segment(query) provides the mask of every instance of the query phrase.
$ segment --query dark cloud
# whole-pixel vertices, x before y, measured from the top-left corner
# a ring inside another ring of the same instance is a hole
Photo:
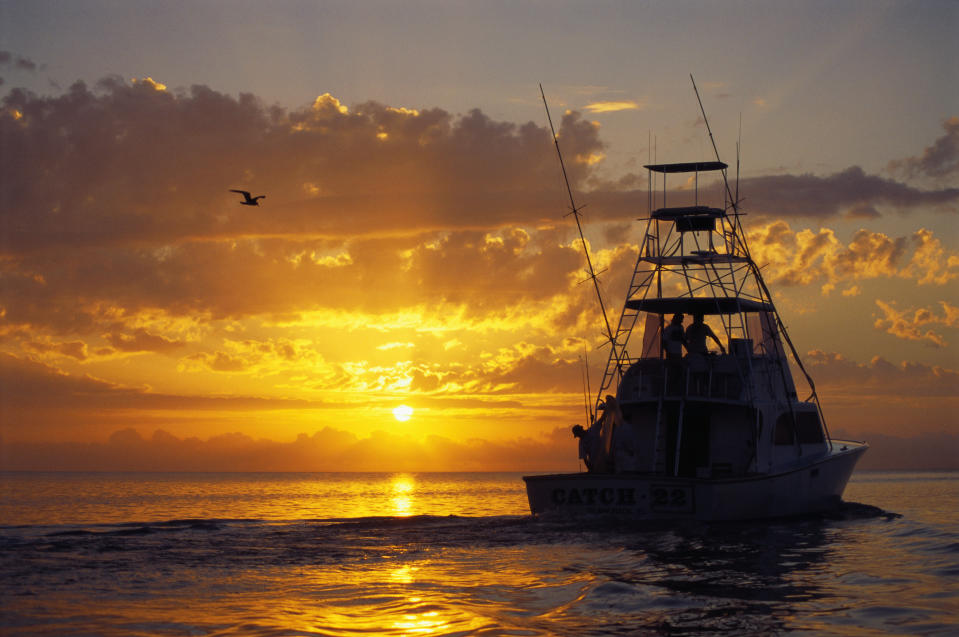
[[[201,410],[291,409],[321,407],[325,404],[304,400],[272,399],[240,396],[224,397],[189,396],[154,393],[145,388],[124,386],[88,376],[72,376],[48,365],[0,352],[0,385],[3,389],[3,399],[0,403],[0,426],[5,428],[17,425],[24,414],[36,412],[40,417],[31,417],[32,422],[54,421],[56,417],[44,412],[51,410],[66,411],[80,409],[114,410],[188,409]]]
[[[26,340],[24,346],[31,351],[41,353],[54,353],[63,355],[81,361],[87,360],[88,356],[88,349],[87,344],[81,341],[59,342],[32,341]]]
[[[924,176],[938,179],[942,178],[959,177],[959,116],[954,116],[945,120],[942,124],[945,134],[937,139],[918,156],[891,161],[888,166],[890,171],[910,177]]]
[[[13,68],[19,70],[30,72],[34,72],[38,69],[38,65],[33,61],[28,58],[23,57],[4,50],[0,50],[0,66]]]
[[[320,309],[355,310],[379,314],[416,306],[439,308],[447,304],[461,305],[469,317],[566,294],[583,261],[578,250],[558,244],[564,233],[542,231],[532,234],[518,227],[498,232],[461,231],[405,238],[359,239],[346,242],[285,239],[242,239],[234,241],[195,241],[153,250],[140,248],[78,249],[58,258],[45,254],[33,254],[0,264],[4,282],[0,302],[5,309],[4,323],[65,334],[105,336],[107,344],[124,351],[170,351],[182,343],[166,335],[149,333],[135,326],[138,312],[161,308],[164,314],[208,320],[266,314],[289,314]]]
[[[768,176],[742,179],[740,183],[740,191],[746,198],[744,205],[746,210],[774,217],[828,218],[846,214],[856,216],[871,215],[870,210],[884,206],[905,210],[919,206],[938,206],[959,204],[959,188],[947,188],[930,191],[925,191],[888,179],[873,175],[868,175],[860,168],[855,166],[829,176],[791,175]]]
[[[250,94],[227,96],[202,85],[174,94],[148,79],[131,84],[109,77],[92,89],[78,82],[62,95],[44,98],[16,88],[5,97],[0,129],[6,147],[0,167],[8,185],[0,198],[3,220],[0,249],[9,254],[76,246],[162,245],[186,240],[286,235],[338,237],[465,228],[486,229],[556,220],[565,208],[562,181],[545,126],[496,122],[477,109],[458,117],[438,108],[414,112],[367,101],[348,109],[326,94],[310,107],[291,111],[269,106]],[[828,177],[784,176],[743,179],[749,209],[775,215],[821,217],[847,212],[854,215],[873,214],[878,205],[901,207],[950,203],[959,199],[959,188],[926,192],[864,173],[855,167]],[[587,196],[598,219],[630,219],[642,213],[646,198],[642,192],[622,190],[626,181],[598,182],[589,160],[604,150],[598,128],[573,111],[563,116],[559,133],[574,190],[593,184]],[[244,187],[269,195],[260,208],[240,207],[228,188]]]
[[[559,428],[542,437],[499,441],[475,440],[456,442],[444,437],[432,436],[422,441],[382,431],[363,437],[327,426],[311,435],[300,434],[292,443],[258,439],[237,433],[222,434],[203,440],[195,437],[181,438],[159,429],[148,438],[133,429],[116,430],[106,442],[7,442],[0,444],[0,470],[154,471],[545,471],[576,468],[576,443],[567,428]]]
[[[111,346],[122,352],[168,352],[183,347],[185,342],[173,340],[158,335],[152,334],[144,328],[136,328],[131,333],[113,332],[106,335],[106,339]]]
[[[811,174],[795,175],[788,174],[741,178],[739,188],[743,212],[767,218],[780,219],[877,218],[886,210],[904,214],[926,207],[952,213],[959,211],[959,188],[952,187],[924,190],[887,178],[867,174],[857,165],[836,173],[824,176]],[[618,222],[646,217],[648,204],[646,190],[628,190],[632,180],[621,178],[614,181],[596,180],[592,190],[579,195],[579,205],[589,203],[588,212],[594,220]],[[710,184],[700,183],[698,201],[721,207],[725,199],[725,188],[720,180]],[[693,205],[694,198],[691,190],[678,184],[666,192],[670,205]]]
[[[5,114],[0,121],[5,150],[0,168],[10,186],[4,189],[2,250],[10,254],[65,246],[167,243],[185,239],[293,234],[351,236],[429,228],[496,227],[508,222],[552,218],[559,193],[559,174],[545,127],[493,121],[477,109],[459,118],[437,108],[416,113],[367,101],[348,111],[330,96],[321,96],[312,107],[297,111],[266,107],[252,95],[227,96],[199,85],[182,94],[172,94],[148,79],[130,85],[112,78],[101,81],[94,91],[80,82],[58,97],[40,97],[15,88],[4,100]],[[602,148],[597,128],[574,112],[564,116],[560,130],[573,184],[583,181],[589,168],[585,159]],[[228,188],[247,187],[269,195],[263,206],[251,210],[237,205]]]
[[[148,388],[123,385],[86,375],[71,375],[53,366],[0,352],[0,387],[4,391],[0,405],[0,431],[19,438],[29,438],[44,430],[89,432],[91,424],[100,429],[109,416],[117,415],[117,421],[140,422],[151,412],[158,412],[161,422],[195,424],[204,420],[203,413],[223,412],[225,422],[238,413],[272,414],[280,410],[320,410],[356,408],[345,403],[314,400],[232,395],[172,394],[152,391]],[[577,363],[552,350],[540,349],[533,352],[501,352],[502,359],[494,364],[482,361],[466,364],[416,363],[411,370],[415,401],[418,406],[439,409],[479,409],[486,412],[497,409],[531,409],[508,397],[517,392],[549,391],[579,393],[580,370]],[[289,343],[250,343],[248,349],[239,353],[204,351],[186,356],[184,360],[221,373],[245,372],[265,360],[265,352],[282,355]],[[342,389],[352,383],[368,386],[363,391],[392,392],[381,372],[374,369],[365,375],[362,370],[355,369],[322,378],[320,372],[313,371],[313,384],[324,389]],[[468,393],[438,391],[448,384],[470,388]],[[527,371],[536,372],[535,376],[525,375]]]
[[[76,337],[94,334],[119,351],[170,351],[179,344],[167,335],[143,333],[135,314],[147,307],[171,314],[219,317],[290,313],[326,307],[382,312],[424,303],[464,303],[473,313],[557,294],[566,284],[566,273],[578,266],[576,251],[556,244],[562,233],[532,230],[563,217],[561,178],[545,127],[496,122],[477,110],[456,117],[438,108],[414,112],[369,102],[347,109],[325,94],[310,107],[293,111],[267,106],[251,95],[227,96],[200,85],[175,95],[148,78],[131,84],[108,77],[92,89],[79,82],[62,95],[44,98],[15,88],[5,99],[0,128],[5,151],[0,158],[5,187],[0,193],[1,304],[4,323]],[[564,115],[560,129],[572,184],[583,183],[590,169],[587,159],[602,148],[597,128],[574,113]],[[238,205],[232,187],[249,188],[269,195],[257,209]],[[116,327],[116,314],[130,323]]]
[[[834,436],[843,437],[843,431],[856,433],[847,435],[860,440],[864,432],[871,432],[871,436],[898,436],[909,438],[942,432],[956,432],[956,414],[959,409],[959,371],[938,366],[906,361],[896,364],[877,356],[867,363],[851,361],[836,353],[817,350],[806,354],[804,361],[811,376],[815,379],[826,422]],[[936,468],[934,464],[922,462],[915,456],[910,456],[909,462],[913,468],[920,467]]]
[[[879,356],[866,363],[852,361],[837,353],[815,350],[808,353],[804,359],[812,375],[821,387],[829,387],[844,394],[852,393],[863,396],[880,396],[897,387],[896,395],[915,397],[935,397],[950,398],[959,396],[959,371],[915,362],[903,362],[897,365]]]
[[[477,439],[458,443],[445,437],[433,436],[421,441],[382,431],[363,437],[332,427],[325,427],[311,435],[301,434],[291,442],[281,442],[233,433],[219,435],[204,439],[193,437],[181,438],[159,429],[147,438],[134,429],[117,430],[104,442],[0,442],[0,470],[141,471],[542,471],[571,470],[576,467],[575,445],[568,428],[560,426],[542,437],[494,441]],[[861,470],[959,470],[959,435],[945,432],[926,433],[910,437],[860,431],[838,431],[833,435],[838,439],[866,440],[871,447],[857,467]]]
[[[448,340],[461,339],[470,328],[517,334],[516,340],[572,334],[590,340],[589,352],[602,341],[596,298],[584,280],[582,252],[566,213],[565,189],[546,127],[495,121],[477,109],[459,117],[437,108],[413,112],[370,101],[346,108],[329,94],[298,111],[269,106],[253,95],[226,96],[201,85],[172,93],[148,78],[131,84],[111,77],[91,88],[81,83],[51,98],[12,89],[0,108],[0,176],[0,327],[14,356],[0,355],[3,427],[43,426],[70,410],[87,410],[87,422],[107,412],[142,415],[151,410],[257,411],[329,408],[329,403],[249,397],[178,396],[85,376],[69,376],[24,355],[92,368],[91,359],[162,354],[156,359],[213,377],[261,373],[269,367],[319,362],[302,384],[317,392],[362,383],[379,391],[397,380],[393,372],[363,361],[320,360],[319,347],[263,335],[288,334],[283,327],[232,325],[249,317],[295,322],[312,312],[345,317],[339,333],[376,329],[377,317],[408,310],[451,331]],[[477,408],[524,393],[581,394],[578,350],[524,343],[506,351],[501,341],[487,348],[478,335],[460,362],[441,362],[414,352],[403,369],[417,398],[447,407],[468,387]],[[605,149],[597,127],[573,112],[563,116],[559,133],[572,184],[587,207],[587,237],[602,274],[608,308],[619,308],[635,261],[641,224],[626,225],[644,214],[647,198],[633,175],[601,183],[592,160]],[[779,217],[874,217],[890,209],[956,205],[959,189],[921,190],[853,168],[830,176],[778,176],[742,180],[748,211]],[[797,252],[797,268],[785,263],[783,279],[806,283],[826,254],[835,277],[891,276],[909,266],[909,240],[860,232],[846,247],[824,233],[798,241],[788,226],[768,230],[770,253],[791,241]],[[511,453],[490,442],[460,448],[438,439],[431,447],[377,436],[343,442],[357,458],[373,458],[372,448],[407,445],[413,452],[492,458]],[[903,378],[850,364],[849,375],[873,374],[863,384],[881,394]],[[135,449],[186,449],[190,446],[161,436],[159,440],[125,439]],[[240,206],[229,188],[246,188],[268,196],[257,208]],[[952,375],[925,373],[940,398]],[[229,439],[268,456],[276,443]],[[917,280],[950,281],[950,271],[940,268]],[[689,192],[670,192],[672,202],[692,197]],[[356,358],[372,358],[377,352],[360,347]]]
[[[923,470],[954,471],[959,470],[959,434],[944,431],[924,433],[916,436],[897,436],[860,430],[852,433],[838,431],[834,437],[842,439],[865,440],[869,445],[869,449],[857,465],[857,470],[875,470],[894,471]]]
[[[847,210],[844,216],[850,219],[874,219],[880,217],[881,213],[870,203],[864,203],[866,202],[853,205]]]
[[[5,150],[0,159],[5,186],[0,195],[0,269],[4,322],[72,336],[107,335],[105,344],[124,351],[169,351],[177,343],[147,342],[133,319],[143,308],[161,308],[166,313],[214,318],[299,312],[324,307],[380,312],[432,302],[461,304],[474,314],[565,293],[582,259],[570,245],[562,181],[545,126],[496,122],[476,109],[459,118],[437,108],[414,112],[369,102],[348,109],[326,94],[310,107],[291,111],[265,105],[252,95],[226,96],[201,85],[173,94],[148,78],[131,84],[109,77],[92,89],[81,83],[52,98],[14,89],[5,99],[0,128]],[[959,200],[959,188],[925,192],[853,168],[829,177],[783,176],[743,180],[749,211],[785,216],[876,215],[879,207],[948,203]],[[614,221],[602,238],[609,243],[630,241],[623,224],[645,213],[645,192],[622,189],[622,179],[585,193],[588,221]],[[564,115],[559,132],[573,187],[582,190],[595,176],[587,159],[604,149],[596,127],[574,112]],[[240,186],[268,194],[261,207],[239,206],[229,188]],[[112,328],[117,311],[131,321],[130,327]],[[612,290],[626,285],[609,281]]]

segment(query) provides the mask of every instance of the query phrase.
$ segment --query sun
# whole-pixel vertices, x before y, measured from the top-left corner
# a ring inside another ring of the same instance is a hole
[[[413,408],[406,405],[400,405],[393,409],[392,413],[394,417],[397,421],[404,422],[408,421],[411,417],[413,413]]]

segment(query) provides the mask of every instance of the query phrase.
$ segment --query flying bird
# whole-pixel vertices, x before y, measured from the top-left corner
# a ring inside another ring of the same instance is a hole
[[[246,205],[255,206],[259,205],[258,202],[259,199],[265,198],[265,195],[260,195],[256,197],[252,197],[250,192],[243,190],[230,189],[230,192],[233,192],[241,194],[244,196],[244,201],[239,202],[242,205]]]

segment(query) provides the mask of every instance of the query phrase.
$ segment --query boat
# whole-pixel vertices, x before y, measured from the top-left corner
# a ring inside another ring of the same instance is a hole
[[[814,384],[791,341],[760,270],[750,254],[740,212],[737,174],[735,196],[717,151],[715,161],[648,164],[648,205],[643,240],[616,328],[608,320],[598,284],[596,290],[606,323],[610,352],[587,428],[573,427],[587,470],[576,473],[524,476],[532,515],[610,515],[644,519],[745,520],[819,513],[837,507],[856,464],[868,448],[864,442],[831,439]],[[718,174],[723,193],[722,207],[700,203],[699,176]],[[681,202],[666,202],[667,178],[672,176],[694,185]],[[809,396],[799,398],[793,370],[808,386]],[[567,180],[570,202],[582,238],[578,212]],[[591,278],[596,281],[585,239],[583,245]]]

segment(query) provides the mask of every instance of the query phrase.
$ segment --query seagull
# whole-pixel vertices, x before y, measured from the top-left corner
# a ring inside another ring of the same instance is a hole
[[[259,199],[265,198],[265,195],[261,195],[256,197],[251,197],[251,193],[247,191],[243,190],[230,189],[230,192],[238,193],[244,195],[244,201],[239,202],[242,205],[246,205],[255,206],[259,205],[258,202]]]

